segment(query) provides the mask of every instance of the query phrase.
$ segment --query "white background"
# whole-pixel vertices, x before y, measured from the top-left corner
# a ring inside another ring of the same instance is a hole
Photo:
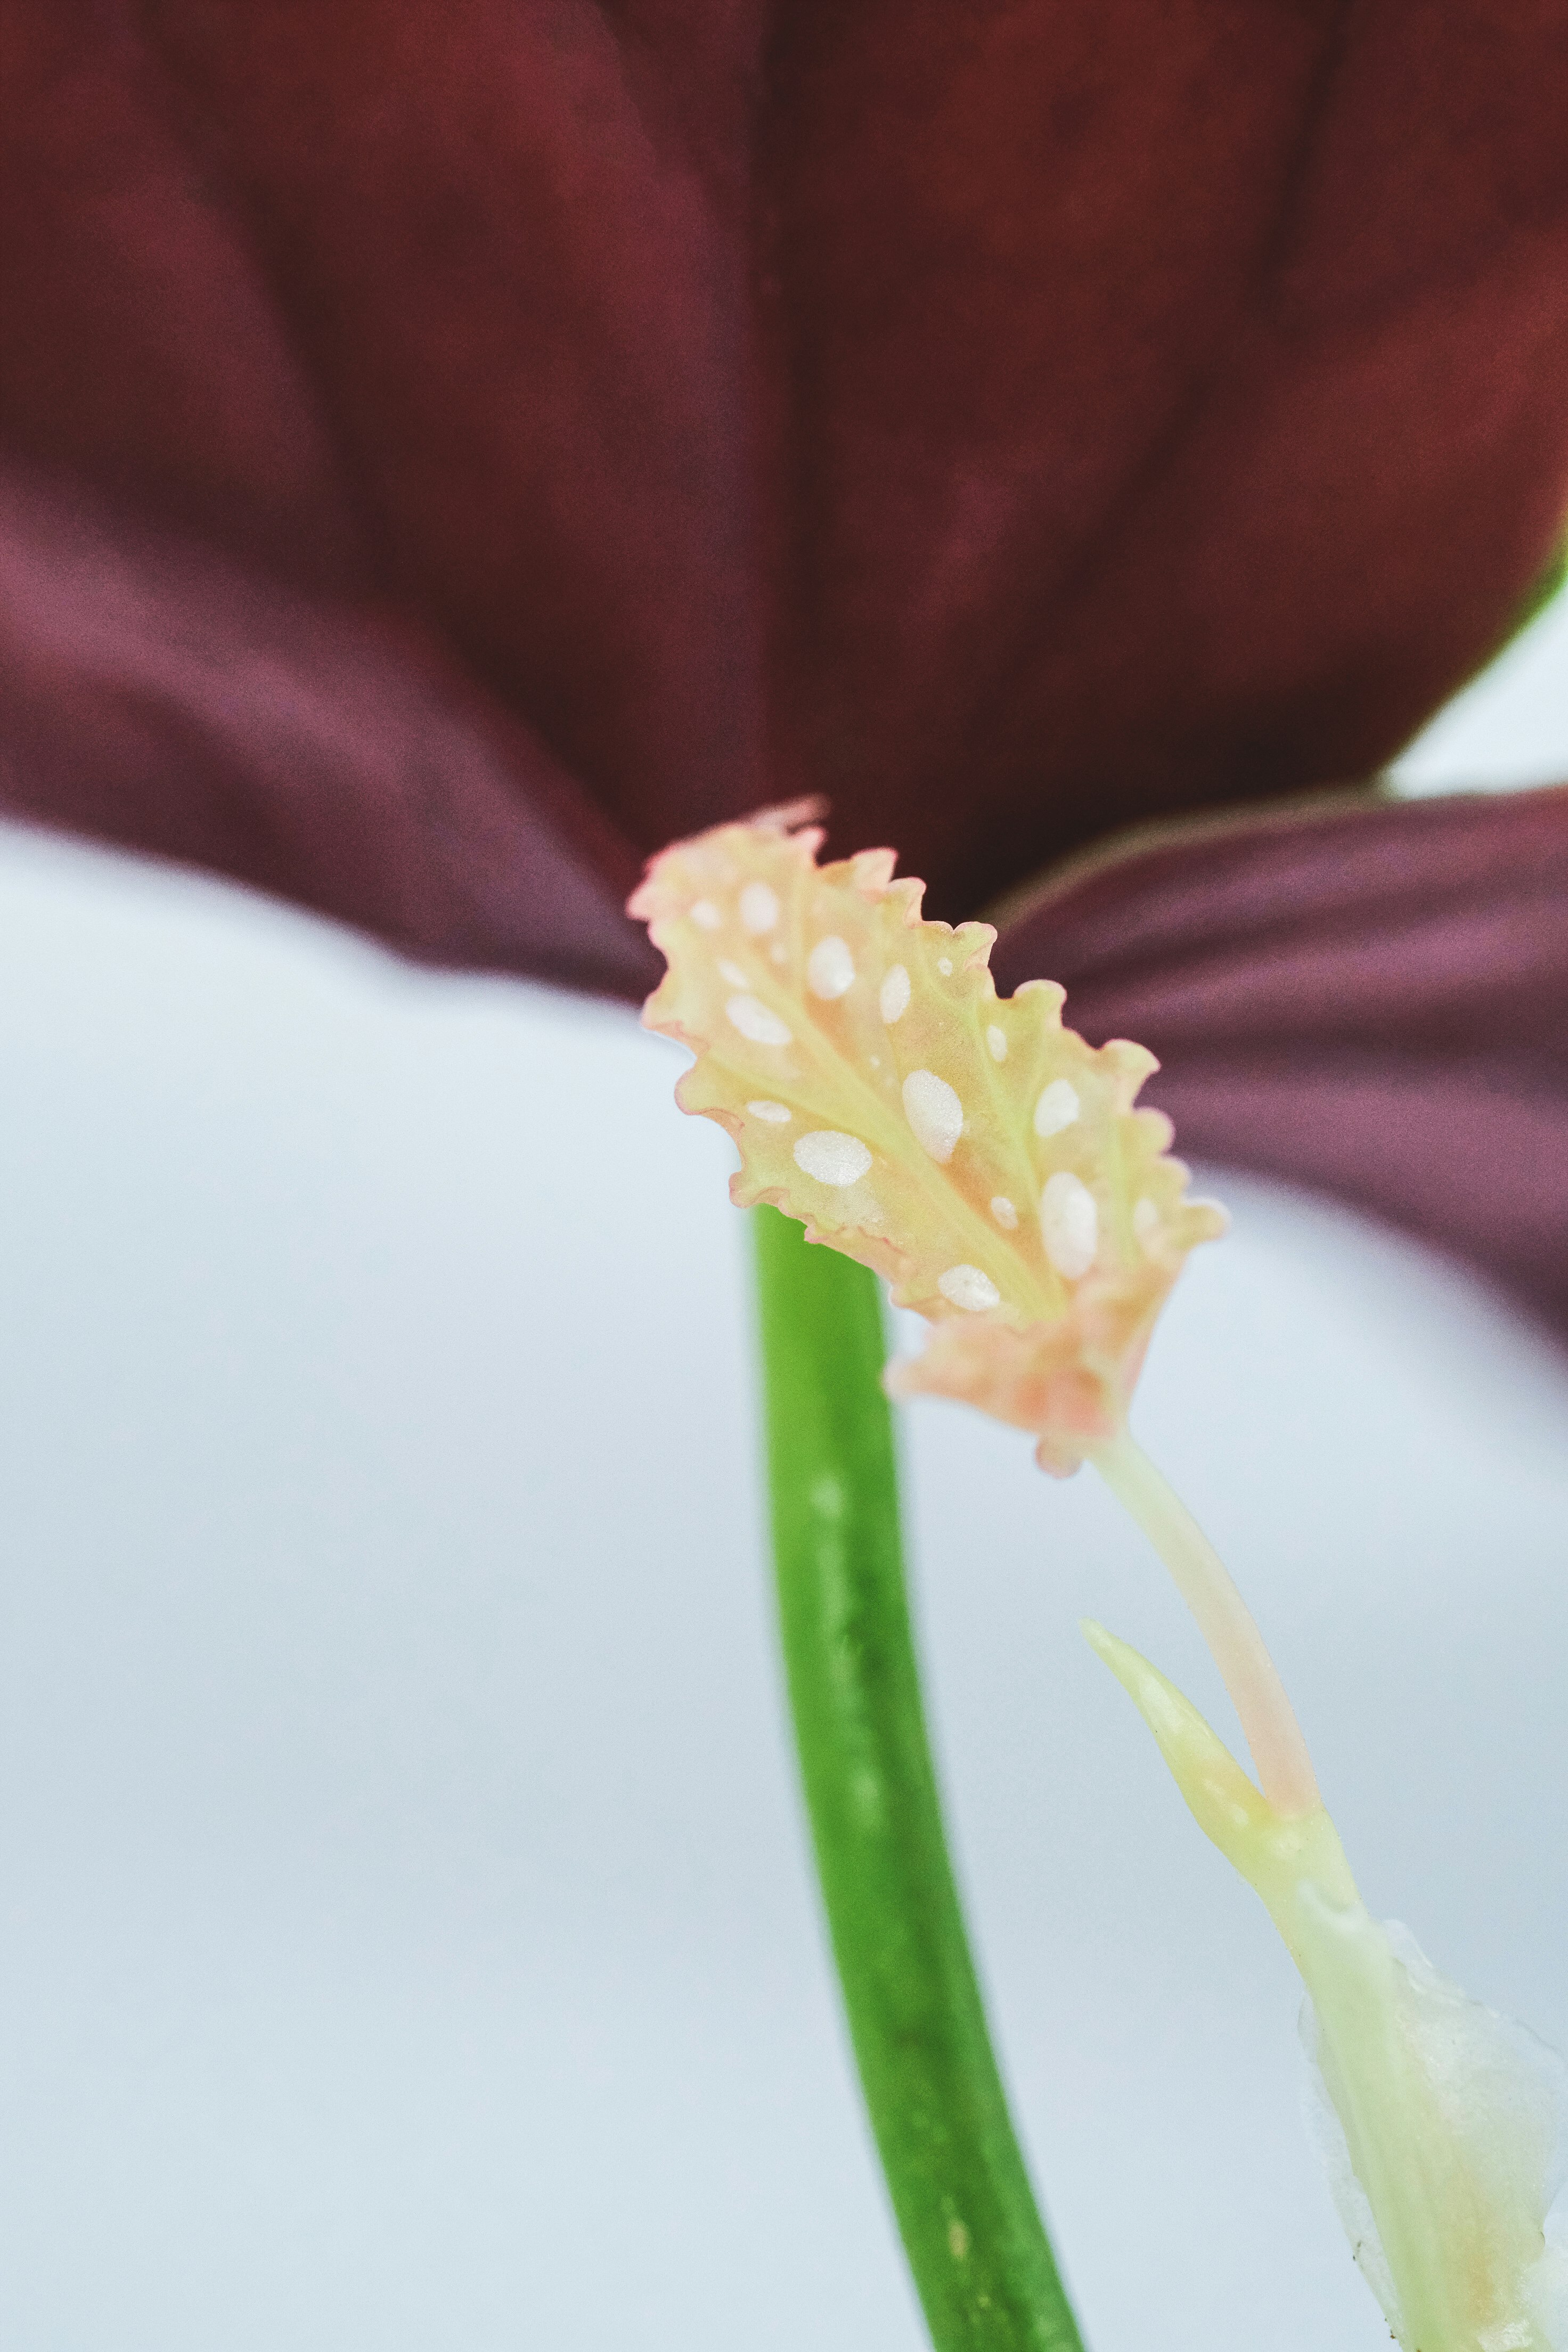
[[[670,1106],[680,1056],[620,1015],[510,985],[419,975],[330,928],[205,882],[14,833],[0,853],[0,2338],[8,2352],[916,2352],[922,2339],[868,2152],[819,1934],[781,1717],[759,1517],[743,1222],[726,1205],[727,1139]],[[934,1403],[906,1417],[918,1598],[954,1829],[1007,2074],[1094,2352],[1369,2352],[1386,2338],[1334,2222],[1299,2124],[1293,1976],[1261,1912],[1192,1826],[1131,1707],[1074,1631],[1089,1612],[1150,1652],[1230,1728],[1214,1675],[1141,1541],[1090,1479],[1043,1480],[1023,1439]],[[1568,2044],[1568,1372],[1562,1356],[1456,1273],[1333,1209],[1203,1171],[1236,1211],[1233,1237],[1195,1259],[1156,1341],[1139,1406],[1140,1433],[1227,1553],[1286,1673],[1364,1890],[1467,1986]],[[1568,775],[1568,608],[1560,606],[1407,763],[1420,786]]]

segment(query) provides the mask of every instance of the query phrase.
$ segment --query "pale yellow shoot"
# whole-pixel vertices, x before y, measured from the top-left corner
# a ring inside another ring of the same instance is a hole
[[[1324,1809],[1283,1815],[1258,1791],[1194,1706],[1145,1659],[1096,1624],[1083,1631],[1138,1706],[1199,1825],[1260,1895],[1297,1963],[1309,1994],[1302,2032],[1318,2074],[1320,2145],[1352,2247],[1405,2352],[1565,2352],[1563,2257],[1546,2242],[1542,2225],[1554,2190],[1564,2107],[1563,2064],[1533,2036],[1437,1976],[1404,1929],[1373,1919],[1362,1902],[1332,1823]]]
[[[820,830],[802,807],[716,828],[656,856],[631,904],[669,964],[643,1019],[689,1046],[697,1059],[677,1091],[682,1108],[714,1118],[737,1139],[742,1165],[731,1188],[738,1205],[770,1202],[888,1278],[896,1298],[938,1326],[924,1356],[892,1375],[899,1388],[952,1394],[1036,1434],[1044,1466],[1064,1473],[1120,1432],[1152,1325],[1191,1246],[1224,1230],[1223,1212],[1185,1198],[1186,1170],[1166,1154],[1172,1129],[1162,1114],[1132,1108],[1153,1056],[1121,1040],[1096,1050],[1061,1024],[1062,989],[1039,980],[999,999],[988,966],[993,928],[922,921],[921,881],[893,878],[894,853],[879,849],[819,867]]]

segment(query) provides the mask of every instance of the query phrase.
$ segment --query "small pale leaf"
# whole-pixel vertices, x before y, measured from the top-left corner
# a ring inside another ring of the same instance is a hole
[[[1321,1804],[1307,1813],[1281,1813],[1256,1788],[1193,1704],[1142,1656],[1094,1623],[1083,1632],[1139,1707],[1198,1824],[1262,1898],[1299,1967],[1310,1998],[1302,2026],[1312,2072],[1310,2120],[1352,2251],[1405,2352],[1566,2352],[1563,2257],[1546,2234],[1568,2112],[1568,2076],[1560,2059],[1523,2028],[1467,1996],[1434,1970],[1405,1928],[1373,1919],[1362,1902],[1332,1822]]]
[[[1038,980],[999,1000],[988,965],[993,929],[922,921],[921,881],[893,878],[894,854],[879,849],[819,867],[820,831],[805,806],[717,827],[656,856],[631,903],[670,967],[643,1014],[647,1025],[681,1040],[697,1057],[677,1091],[682,1108],[714,1118],[738,1139],[742,1165],[731,1188],[739,1205],[770,1202],[889,1279],[895,1298],[939,1326],[924,1357],[895,1368],[896,1386],[957,1396],[1036,1434],[1045,1466],[1065,1472],[1119,1430],[1153,1322],[1192,1245],[1224,1230],[1218,1212],[1185,1198],[1186,1171],[1167,1154],[1169,1122],[1133,1105],[1153,1057],[1121,1040],[1095,1050],[1061,1024],[1062,989]]]

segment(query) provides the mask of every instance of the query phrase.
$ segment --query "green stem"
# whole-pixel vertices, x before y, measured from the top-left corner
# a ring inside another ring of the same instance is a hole
[[[887,1347],[874,1277],[828,1247],[807,1247],[799,1225],[765,1208],[754,1219],[766,1391],[769,1469],[783,1640],[799,1754],[830,1931],[867,2105],[912,2273],[937,2352],[1083,2352],[1032,2191],[994,2061],[945,1843],[904,1588],[891,1417],[879,1382]]]

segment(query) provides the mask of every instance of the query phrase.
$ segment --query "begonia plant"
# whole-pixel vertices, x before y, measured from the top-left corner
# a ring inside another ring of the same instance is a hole
[[[828,9],[803,0],[259,1],[15,0],[0,20],[0,806],[16,817],[201,866],[351,922],[406,954],[639,1001],[659,976],[627,891],[675,954],[656,1001],[701,1048],[687,1098],[735,1122],[757,1228],[784,1645],[828,1911],[872,2118],[935,2341],[943,2346],[1077,2345],[1002,2099],[950,1878],[903,1604],[878,1303],[858,1255],[935,1323],[903,1386],[960,1394],[1030,1430],[1050,1468],[1093,1461],[1167,1552],[1229,1673],[1260,1778],[1256,1788],[1152,1666],[1098,1632],[1204,1825],[1263,1893],[1311,1988],[1326,2102],[1382,2252],[1366,2266],[1407,2352],[1545,2352],[1545,2074],[1362,1911],[1272,1667],[1226,1576],[1125,1429],[1137,1364],[1185,1248],[1212,1229],[1164,1145],[1330,1189],[1461,1255],[1536,1314],[1568,1323],[1568,786],[1403,803],[1378,773],[1559,576],[1568,505],[1568,0],[921,0]],[[821,795],[841,864],[819,869],[808,832],[755,811]],[[840,911],[773,962],[786,909],[826,887]],[[687,890],[688,867],[745,857],[759,869]],[[859,1055],[765,1070],[825,1038]],[[929,885],[931,926],[881,844]]]
[[[1568,2105],[1568,2069],[1528,2035],[1439,1979],[1407,1933],[1368,1914],[1323,1801],[1300,1726],[1251,1614],[1212,1547],[1130,1433],[1129,1405],[1154,1323],[1192,1246],[1224,1231],[1223,1216],[1188,1197],[1163,1115],[1134,1107],[1153,1059],[1123,1039],[1094,1051],[1062,1024],[1062,990],[1038,979],[1001,999],[990,972],[991,927],[922,922],[920,882],[894,879],[890,851],[819,867],[820,831],[799,806],[721,827],[660,854],[631,904],[669,963],[644,1018],[696,1055],[678,1099],[732,1134],[742,1153],[734,1202],[800,1221],[807,1237],[874,1269],[933,1327],[923,1355],[889,1368],[894,1392],[948,1395],[1031,1433],[1042,1466],[1065,1475],[1091,1462],[1163,1554],[1221,1671],[1258,1775],[1252,1782],[1191,1704],[1136,1652],[1096,1624],[1084,1631],[1143,1713],[1197,1821],[1266,1902],[1302,1975],[1333,2184],[1352,2249],[1404,2352],[1562,2352],[1568,2344],[1568,2259],[1544,2234]],[[841,1807],[868,1761],[849,1750],[813,1785],[821,1681],[851,1685],[888,1673],[881,1648],[856,1641],[840,1599],[836,1654],[824,1657],[816,1611],[800,1632],[798,1588],[827,1595],[849,1579],[840,1528],[865,1471],[851,1459],[814,1475],[775,1452],[775,1532],[791,1682],[825,1887],[865,2086],[914,2273],[936,2344],[1079,2346],[1079,2335],[1030,2200],[994,2070],[975,2067],[992,2114],[949,2092],[936,2148],[909,2146],[907,2113],[931,2088],[900,2081],[884,2116],[884,2078],[898,2042],[984,2033],[972,1983],[950,1982],[919,1907],[840,1882]],[[792,1521],[799,1486],[839,1542],[802,1547]],[[791,1297],[792,1254],[774,1240],[760,1255],[764,1286]],[[884,1841],[903,1843],[878,1793],[859,1805]],[[896,1576],[897,1516],[876,1546]],[[787,1365],[791,1342],[764,1319],[765,1345]],[[795,1407],[774,1395],[782,1434]]]
[[[1501,641],[1555,569],[1568,503],[1568,169],[1559,121],[1568,49],[1565,0],[1114,0],[858,6],[571,0],[269,0],[247,9],[16,0],[0,25],[0,804],[16,814],[207,866],[364,927],[410,953],[640,998],[658,968],[620,908],[644,857],[678,835],[804,793],[826,793],[840,847],[892,839],[948,919],[1003,908],[996,968],[1009,982],[1048,969],[1081,1011],[1149,1044],[1189,1148],[1331,1187],[1468,1255],[1537,1303],[1563,1310],[1566,841],[1563,799],[1412,808],[1299,796],[1362,784]],[[1506,1128],[1504,1198],[1485,1216],[1435,1139],[1481,1108]],[[1123,841],[1118,830],[1225,808],[1226,831]]]

